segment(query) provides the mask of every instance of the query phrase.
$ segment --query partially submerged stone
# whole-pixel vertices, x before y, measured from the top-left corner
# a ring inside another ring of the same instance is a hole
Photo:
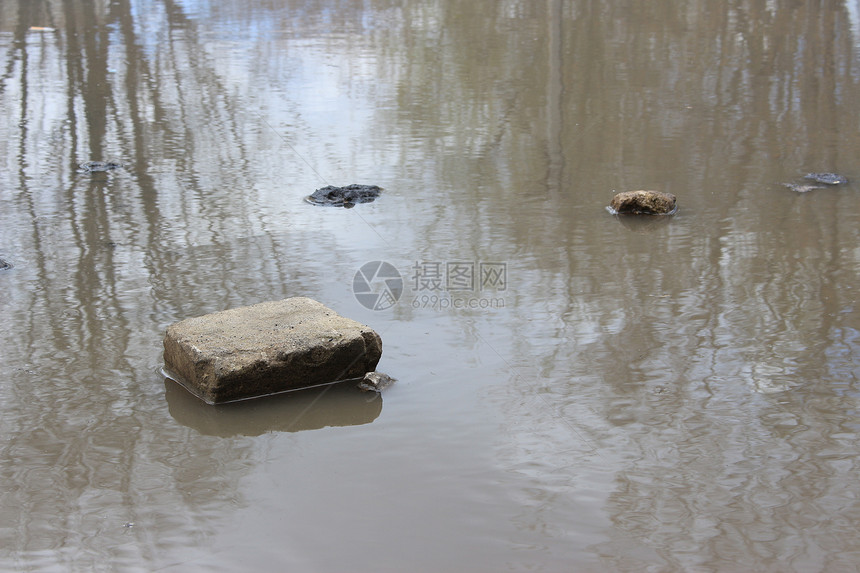
[[[836,173],[823,172],[819,173],[808,173],[802,177],[806,182],[799,183],[797,182],[788,182],[782,183],[782,185],[798,193],[807,193],[811,191],[822,189],[828,186],[834,186],[848,184],[848,179],[845,177]],[[811,181],[815,183],[807,183]]]
[[[181,321],[168,327],[164,341],[164,359],[167,370],[191,392],[210,404],[233,401],[360,377],[375,369],[382,352],[381,338],[371,328],[339,315],[334,311],[309,298],[298,297],[227,310]]]
[[[676,209],[676,197],[672,194],[663,192],[647,190],[638,190],[618,193],[611,199],[610,206],[611,211],[617,214],[636,214],[659,215],[666,215],[674,213]]]
[[[828,185],[837,185],[846,184],[849,180],[845,177],[835,173],[831,173],[809,173],[804,176],[805,179]]]
[[[344,207],[349,209],[358,203],[365,203],[374,201],[380,194],[383,189],[375,185],[351,184],[343,187],[328,186],[318,189],[312,194],[306,197],[306,201],[315,205]]]
[[[384,373],[373,371],[375,372],[367,372],[359,383],[358,388],[363,391],[370,391],[381,392],[392,384],[397,380]]]
[[[79,164],[79,171],[92,173],[112,171],[123,167],[122,163],[111,161],[104,162],[102,161],[90,161]]]

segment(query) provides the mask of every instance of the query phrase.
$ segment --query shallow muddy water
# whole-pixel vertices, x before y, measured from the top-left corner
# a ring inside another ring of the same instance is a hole
[[[0,275],[0,570],[144,571],[852,571],[860,567],[860,318],[860,11],[856,2],[653,2],[174,0],[0,1],[0,258],[10,264]],[[289,296],[309,296],[378,330],[385,344],[380,369],[399,380],[380,396],[332,386],[219,408],[203,405],[161,375],[161,340],[167,325],[187,317]],[[679,211],[671,217],[620,219],[605,210],[615,192],[658,189],[677,195]],[[303,200],[317,188],[355,183],[383,186],[380,198],[350,209],[314,206]],[[789,187],[811,172],[839,172],[849,183],[798,194]],[[401,276],[401,290],[383,287],[370,262],[385,262]],[[90,161],[122,163],[119,169],[90,173],[77,166]],[[365,281],[381,297],[372,305],[354,294]]]

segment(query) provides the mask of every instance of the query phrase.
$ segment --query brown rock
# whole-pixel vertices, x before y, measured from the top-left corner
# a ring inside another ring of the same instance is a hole
[[[164,359],[168,372],[190,391],[210,404],[232,401],[364,376],[366,372],[374,371],[382,352],[382,342],[378,334],[367,326],[343,317],[320,303],[308,298],[298,297],[227,310],[181,321],[168,327],[164,341]]]
[[[672,194],[663,192],[646,190],[635,190],[616,194],[611,200],[610,207],[615,213],[622,214],[637,214],[660,215],[670,214],[674,212],[676,208],[676,197]]]

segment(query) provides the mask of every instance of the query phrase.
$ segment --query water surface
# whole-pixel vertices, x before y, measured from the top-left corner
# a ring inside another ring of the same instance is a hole
[[[856,2],[634,2],[373,0],[361,3],[318,1],[21,0],[0,2],[0,257],[14,266],[0,272],[0,568],[13,570],[586,571],[852,571],[860,564],[858,433],[860,429],[860,322],[856,309],[860,267],[860,21]],[[385,344],[380,369],[399,380],[380,397],[329,387],[220,409],[200,404],[159,375],[165,327],[186,317],[291,296],[309,296],[378,330]],[[401,271],[405,292],[390,309],[368,310],[353,296],[354,273],[369,261],[387,261]],[[671,218],[633,220],[614,217],[605,210],[614,192],[645,188],[675,193],[680,210]],[[302,200],[320,186],[380,184],[383,197],[349,210],[311,206]],[[799,195],[782,186],[812,171],[841,173],[849,184]],[[81,174],[80,162],[121,161],[122,170]]]

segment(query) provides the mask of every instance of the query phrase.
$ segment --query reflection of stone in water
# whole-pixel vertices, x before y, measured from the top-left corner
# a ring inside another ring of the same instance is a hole
[[[780,411],[762,415],[762,421],[766,426],[774,428],[792,429],[798,427],[800,424],[800,419],[798,415],[792,412]]]
[[[819,185],[808,184],[790,183],[783,183],[782,185],[798,193],[806,193],[815,190],[825,188]]]
[[[193,428],[202,434],[229,437],[239,435],[254,436],[270,432],[295,432],[335,426],[350,426],[370,423],[378,417],[382,408],[382,396],[377,393],[368,394],[357,389],[355,380],[324,386],[220,405],[205,404],[173,380],[165,378],[165,394],[170,415],[182,425]]]
[[[629,230],[637,233],[646,234],[654,232],[668,224],[672,220],[672,216],[659,215],[651,216],[644,216],[617,214],[614,217],[624,226]]]

